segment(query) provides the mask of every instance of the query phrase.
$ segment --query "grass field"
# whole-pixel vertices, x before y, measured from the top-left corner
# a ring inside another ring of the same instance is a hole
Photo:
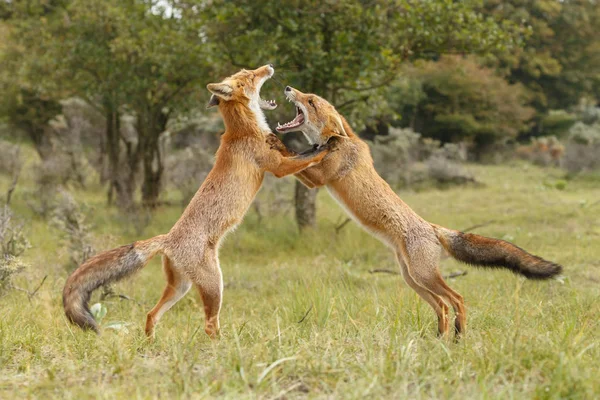
[[[336,234],[343,212],[323,190],[319,196],[319,229],[300,237],[289,215],[260,221],[252,211],[240,228],[226,240],[220,255],[226,289],[221,317],[222,337],[212,342],[203,332],[203,313],[196,293],[191,293],[161,319],[155,343],[146,343],[143,332],[145,316],[160,296],[164,283],[158,258],[133,279],[118,284],[115,290],[136,300],[105,300],[108,312],[101,325],[117,321],[130,323],[125,330],[105,329],[100,337],[68,326],[62,310],[60,294],[67,274],[64,265],[69,257],[55,230],[31,214],[22,196],[32,183],[26,173],[13,201],[13,209],[29,223],[27,233],[33,246],[24,256],[30,267],[15,280],[17,285],[32,291],[46,274],[47,280],[30,302],[24,292],[12,291],[0,299],[0,398],[211,398],[486,398],[590,399],[600,396],[600,179],[579,179],[564,182],[561,171],[516,164],[509,166],[468,166],[486,186],[400,193],[404,200],[427,220],[459,230],[489,221],[475,233],[507,239],[534,253],[565,265],[564,276],[557,280],[535,283],[500,270],[478,270],[446,259],[442,265],[443,274],[466,270],[469,274],[449,281],[450,285],[464,295],[468,309],[468,334],[457,343],[435,338],[437,322],[431,309],[396,275],[368,273],[373,268],[396,269],[394,258],[389,250],[352,223]],[[96,240],[107,248],[168,231],[182,210],[177,206],[160,208],[140,238],[113,209],[106,209],[102,188],[91,186],[86,192],[74,190],[77,199],[90,207]],[[8,177],[0,177],[0,193],[6,192]],[[280,182],[289,186],[291,178]]]

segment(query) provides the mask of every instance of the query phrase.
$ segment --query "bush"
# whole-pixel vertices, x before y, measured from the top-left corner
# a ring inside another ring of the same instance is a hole
[[[167,181],[173,188],[180,191],[182,195],[182,206],[187,205],[212,168],[214,160],[213,155],[200,146],[196,145],[188,147],[184,150],[176,152],[168,156],[166,161]]]
[[[262,187],[255,200],[253,206],[257,214],[260,223],[263,217],[271,217],[284,215],[288,212],[293,209],[294,201],[294,181],[289,179],[282,180],[277,178],[270,174],[266,174]]]
[[[30,247],[30,243],[23,233],[23,223],[16,220],[13,213],[7,205],[0,210],[0,292],[10,289],[12,277],[28,266],[18,258]]]
[[[91,232],[91,227],[87,224],[85,212],[70,193],[65,190],[60,190],[58,194],[55,208],[53,210],[51,223],[53,227],[59,230],[61,234],[61,240],[64,246],[69,251],[69,264],[66,266],[68,271],[72,271],[94,254],[95,250],[92,243],[93,238]]]
[[[22,162],[20,154],[20,148],[19,146],[0,139],[0,173],[12,176],[16,170],[20,170],[22,166]]]
[[[9,175],[12,180],[6,194],[6,205],[10,204],[12,194],[14,191],[18,182],[23,165],[23,160],[22,160],[19,146],[0,140],[0,172]]]
[[[570,130],[563,163],[564,168],[573,173],[596,170],[600,170],[600,123],[597,122],[592,125],[587,125],[582,122],[577,122]]]
[[[516,152],[517,156],[538,165],[545,166],[551,166],[549,165],[559,166],[565,151],[565,148],[555,136],[550,136],[548,137],[532,137],[529,145],[521,146],[517,147]]]
[[[43,218],[49,217],[57,204],[57,199],[58,191],[65,181],[65,175],[70,174],[69,169],[70,169],[68,161],[57,156],[53,156],[43,160],[39,163],[33,166],[33,179],[35,183],[35,188],[26,194],[26,201],[31,210],[37,215]]]
[[[466,145],[448,143],[440,147],[440,141],[422,137],[408,128],[404,129],[390,128],[388,136],[376,136],[375,141],[370,144],[375,167],[381,176],[390,184],[408,186],[429,180],[442,184],[453,183],[462,183],[474,181],[473,177],[465,171],[461,164],[467,157]]]
[[[439,60],[419,63],[406,70],[406,75],[418,80],[421,84],[423,96],[414,105],[407,105],[397,111],[403,116],[403,123],[407,123],[425,136],[430,137],[446,142],[457,142],[466,141],[474,144],[474,150],[478,156],[492,144],[517,137],[520,133],[528,130],[536,110],[527,105],[529,96],[521,84],[510,84],[492,69],[482,66],[475,57],[468,57],[444,55]]]

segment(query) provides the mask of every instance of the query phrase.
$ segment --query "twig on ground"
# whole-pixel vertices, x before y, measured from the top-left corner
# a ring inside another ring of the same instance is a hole
[[[48,276],[49,275],[45,275],[42,280],[33,292],[32,291],[29,295],[30,300],[33,296],[37,295],[36,294],[42,286],[46,280]]]
[[[474,230],[491,224],[496,222],[496,220],[490,220],[482,223],[471,226],[460,231],[464,233],[469,232]]]
[[[312,310],[313,309],[313,305],[311,305],[309,309],[308,309],[304,315],[298,322],[299,324],[303,322],[307,317]]]
[[[36,288],[32,291],[27,290],[17,286],[13,285],[11,287],[16,290],[19,291],[26,293],[29,301],[35,296],[46,280],[48,276],[49,275],[45,275],[41,281]]]
[[[6,205],[10,205],[12,195],[17,185],[19,179],[20,173],[20,171],[13,176],[13,179],[9,188],[6,195]]]
[[[394,270],[386,269],[374,269],[368,271],[372,274],[377,273],[383,273],[395,275],[400,275],[400,272]],[[457,271],[443,276],[444,279],[452,279],[457,277],[464,276],[468,274],[468,271]]]
[[[400,272],[392,270],[386,269],[373,269],[368,272],[372,274],[377,273],[384,273],[396,275],[400,275]]]
[[[351,220],[352,219],[348,218],[339,225],[335,227],[336,234],[338,234]]]
[[[112,292],[113,293],[108,293],[101,296],[101,300],[104,300],[109,298],[113,298],[115,297],[120,299],[125,300],[131,301],[135,303],[139,306],[140,306],[144,305],[135,299],[128,296],[124,294],[120,294]]]
[[[444,276],[444,279],[451,279],[467,275],[468,273],[468,271],[457,271]]]

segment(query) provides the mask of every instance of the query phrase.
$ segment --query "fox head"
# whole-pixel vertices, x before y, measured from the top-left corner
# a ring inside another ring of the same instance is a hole
[[[278,124],[276,130],[281,133],[296,131],[302,131],[310,144],[316,144],[321,145],[325,143],[333,136],[347,138],[348,134],[344,127],[343,120],[341,116],[331,104],[322,98],[314,94],[304,93],[287,85],[284,92],[288,100],[294,103],[296,107],[296,117],[291,121],[282,125]]]
[[[259,126],[264,130],[270,131],[262,110],[273,110],[278,106],[274,100],[263,100],[260,96],[260,91],[265,81],[272,77],[274,73],[274,67],[270,64],[254,70],[242,70],[218,83],[211,83],[207,85],[207,89],[212,93],[207,108],[218,106],[222,109],[229,106],[241,106],[250,110],[255,116]]]

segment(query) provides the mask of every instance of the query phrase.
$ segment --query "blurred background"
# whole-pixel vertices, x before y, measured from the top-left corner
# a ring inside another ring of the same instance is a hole
[[[301,1],[1,0],[0,5],[0,152],[0,170],[6,182],[5,203],[10,206],[15,194],[36,218],[54,219],[78,249],[72,265],[84,260],[95,247],[85,239],[83,219],[85,204],[72,195],[74,190],[86,192],[104,207],[117,211],[140,235],[160,206],[185,206],[210,169],[223,127],[217,111],[204,109],[208,96],[205,86],[244,67],[253,68],[270,62],[276,66],[276,76],[263,89],[263,97],[280,99],[280,108],[268,114],[269,124],[289,120],[294,111],[282,101],[282,90],[287,84],[321,95],[334,104],[362,137],[370,142],[377,170],[393,187],[413,189],[478,184],[478,177],[464,167],[464,163],[502,164],[518,158],[535,164],[563,168],[568,177],[600,168],[600,34],[600,8],[595,0],[427,1]],[[268,180],[254,207],[260,218],[285,213],[293,216],[299,229],[316,226],[316,191]],[[284,139],[291,148],[307,147],[301,135],[289,134]],[[20,177],[25,167],[29,177]]]

